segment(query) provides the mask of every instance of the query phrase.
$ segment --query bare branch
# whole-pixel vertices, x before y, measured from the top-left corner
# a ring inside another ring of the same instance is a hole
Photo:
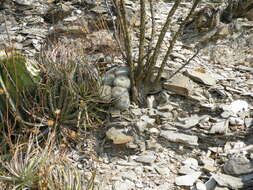
[[[181,1],[182,0],[176,0],[168,15],[165,23],[160,33],[158,40],[156,44],[155,50],[152,56],[148,66],[147,71],[148,75],[150,75],[151,72],[153,67],[154,67],[157,61],[160,51],[161,46],[164,39],[166,33],[168,29],[171,22],[171,18],[174,14],[178,7]],[[150,76],[147,76],[148,79]]]
[[[199,53],[201,49],[197,49],[196,53],[184,64],[171,75],[168,79],[169,80],[182,70],[184,68],[188,65],[190,64],[191,60],[193,60]]]
[[[140,12],[141,13],[140,20],[140,33],[139,46],[139,50],[138,65],[137,72],[139,73],[143,68],[144,58],[143,60],[144,54],[144,50],[145,34],[146,29],[145,25],[146,15],[145,4],[145,0],[140,0],[140,7],[141,5]]]
[[[195,1],[190,11],[185,19],[180,25],[178,30],[173,37],[170,43],[170,45],[162,62],[162,64],[158,72],[157,76],[155,80],[155,84],[156,83],[160,80],[161,76],[162,73],[167,62],[169,56],[173,48],[176,41],[181,33],[182,30],[184,26],[192,15],[197,6],[200,2],[202,0],[195,0]]]

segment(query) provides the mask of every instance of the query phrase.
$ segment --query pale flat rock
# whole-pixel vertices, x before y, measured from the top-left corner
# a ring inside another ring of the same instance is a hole
[[[166,166],[155,166],[155,170],[161,175],[165,176],[169,176],[171,173],[170,169]]]
[[[191,167],[196,168],[198,167],[198,161],[194,158],[188,158],[182,162],[183,164]]]
[[[233,189],[238,189],[243,187],[243,183],[241,178],[235,177],[228,175],[223,174],[219,173],[221,174],[213,174],[212,176],[217,183],[221,186],[226,187]]]
[[[233,101],[230,105],[223,105],[222,108],[224,111],[229,111],[235,113],[233,114],[238,114],[240,112],[247,112],[249,109],[249,105],[247,101],[241,100],[237,100]]]
[[[175,181],[176,185],[181,186],[192,186],[197,180],[201,175],[201,172],[196,172],[186,175],[180,176],[175,178]]]
[[[149,164],[150,164],[154,162],[156,158],[156,156],[154,152],[146,152],[148,153],[144,153],[143,155],[138,156],[135,160],[138,162]]]
[[[192,168],[191,167],[186,165],[187,166],[183,166],[179,169],[178,173],[181,174],[190,174],[196,172],[196,170]]]
[[[12,0],[15,2],[21,5],[28,6],[29,6],[36,2],[36,0]]]
[[[221,121],[220,121],[214,124],[211,128],[209,132],[211,134],[217,134],[215,133],[221,134],[225,134],[228,128],[229,122],[228,120],[223,120]]]
[[[203,83],[204,84],[209,85],[211,86],[216,84],[216,81],[210,74],[206,73],[199,72],[192,70],[187,70],[183,73],[188,76],[192,79],[192,80]]]
[[[240,175],[247,174],[253,172],[253,161],[248,160],[245,156],[236,156],[230,159],[225,163],[223,167],[224,171],[226,174],[235,175]]]
[[[201,118],[201,117],[196,116],[195,114],[194,116],[192,116],[183,120],[182,122],[175,122],[175,125],[182,128],[187,129],[191,128],[195,126],[200,122]]]
[[[217,186],[213,189],[216,190],[229,190],[229,188],[225,187],[221,187]]]
[[[133,141],[134,140],[133,137],[129,136],[128,136],[124,134],[119,130],[117,130],[117,129],[113,127],[111,128],[106,132],[106,136],[113,141],[114,144],[125,144]]]
[[[217,183],[212,176],[205,184],[207,190],[214,190],[217,185]]]
[[[142,115],[144,116],[141,116],[140,120],[145,121],[147,123],[147,127],[153,127],[155,124],[156,119],[155,121],[155,119],[150,117],[146,115]]]
[[[193,84],[191,80],[187,77],[183,75],[178,75],[174,77],[169,81],[165,81],[167,82],[163,83],[163,87],[164,89],[172,91],[180,95],[184,96],[188,96],[192,94],[193,94],[194,85]]]
[[[131,188],[131,186],[129,187],[128,183],[119,181],[116,181],[113,185],[113,189],[116,190],[130,190]]]
[[[165,182],[165,183],[160,185],[153,190],[167,190],[171,188],[171,185],[169,183]]]
[[[197,182],[196,185],[196,190],[207,190],[207,189],[204,183],[202,182]]]
[[[179,141],[179,143],[183,143],[189,145],[198,145],[198,137],[193,135],[188,135],[184,134],[171,131],[166,131],[162,130],[160,134],[160,136],[170,141],[178,143]]]
[[[125,174],[122,175],[123,180],[124,179],[127,179],[134,182],[138,180],[138,178],[135,172],[131,170],[128,171],[123,173]]]
[[[250,118],[245,118],[244,121],[246,127],[248,128],[253,126],[253,118],[252,117]]]

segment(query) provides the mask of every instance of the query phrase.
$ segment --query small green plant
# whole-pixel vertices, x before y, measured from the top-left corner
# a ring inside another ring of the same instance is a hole
[[[54,150],[55,140],[55,130],[48,135],[49,137],[46,142],[44,146],[39,146],[36,136],[32,136],[27,144],[17,144],[14,153],[10,159],[4,159],[4,154],[0,159],[0,180],[5,189],[22,189],[26,188],[40,190],[82,190],[89,186],[85,184],[85,180],[82,178],[84,177],[78,169],[68,157],[66,154],[58,152]]]
[[[0,98],[0,109],[2,122],[7,113],[8,115],[7,108],[10,104],[10,110],[15,117],[23,118],[20,112],[20,106],[22,101],[22,97],[24,93],[34,91],[36,88],[36,84],[37,76],[32,76],[28,69],[26,65],[27,61],[25,57],[23,57],[19,52],[9,51],[11,52],[6,52],[2,50],[0,53],[0,91],[1,89]]]

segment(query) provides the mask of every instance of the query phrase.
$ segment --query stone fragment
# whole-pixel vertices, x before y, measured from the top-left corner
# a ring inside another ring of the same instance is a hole
[[[124,134],[119,130],[117,130],[117,129],[113,127],[111,128],[106,132],[106,136],[113,141],[114,144],[125,144],[133,141],[134,140],[133,137],[129,136],[128,136]]]
[[[155,124],[156,119],[155,121],[155,119],[148,117],[150,116],[144,115],[142,116],[141,116],[140,120],[141,118],[141,120],[146,122],[147,123],[147,127],[153,127]]]
[[[233,189],[238,189],[243,187],[243,183],[241,178],[235,177],[229,175],[225,175],[225,174],[220,173],[218,174],[213,174],[212,176],[217,183],[221,186],[226,187]]]
[[[126,172],[124,172],[124,174],[122,176],[123,179],[127,179],[133,182],[137,181],[138,178],[134,171],[130,170]]]
[[[170,141],[177,143],[180,142],[178,143],[183,143],[187,145],[198,145],[198,138],[197,136],[189,135],[184,134],[171,131],[166,131],[162,130],[160,134],[160,136]]]
[[[214,124],[211,128],[209,132],[210,134],[214,134],[216,133],[221,134],[225,134],[228,128],[228,124],[229,124],[228,120],[224,120],[220,121]]]
[[[148,96],[147,99],[147,108],[155,108],[156,107],[156,103],[155,98],[152,94],[151,96]]]
[[[217,186],[213,189],[216,190],[230,190],[226,187],[221,187]]]
[[[236,156],[230,159],[224,164],[223,168],[225,173],[231,175],[240,175],[247,174],[253,172],[253,161],[248,160],[245,156],[240,156],[238,157]]]
[[[182,162],[185,165],[183,166],[182,166],[178,172],[181,174],[190,174],[196,172],[196,171],[198,168],[198,161],[196,159],[192,158],[188,158]]]
[[[136,127],[138,128],[139,132],[144,132],[144,131],[146,128],[148,124],[146,121],[141,120],[136,122]]]
[[[199,181],[199,182],[196,183],[196,190],[207,190],[207,189],[204,183]]]
[[[169,168],[165,166],[155,166],[156,171],[161,175],[165,176],[169,176],[171,172]]]
[[[176,185],[181,186],[192,186],[197,180],[200,177],[201,173],[202,172],[196,172],[186,175],[176,177],[175,180]]]
[[[126,76],[122,75],[118,75],[120,76],[117,76],[113,82],[114,87],[115,86],[122,87],[128,89],[130,88],[130,79]]]
[[[127,183],[119,181],[116,181],[113,185],[113,189],[118,190],[129,190],[130,189]]]
[[[153,152],[148,152],[140,156],[139,156],[135,159],[138,163],[139,162],[147,164],[150,164],[154,162],[156,158],[155,153]]]
[[[211,177],[205,184],[207,190],[214,190],[217,185],[217,183],[214,179],[214,178]]]
[[[192,80],[203,83],[204,84],[209,85],[211,86],[216,84],[216,80],[209,74],[208,73],[204,73],[192,70],[187,70],[183,73],[188,76],[192,79]]]
[[[237,100],[233,101],[230,105],[226,105],[222,106],[223,110],[226,111],[230,111],[234,113],[234,114],[238,114],[240,112],[245,112],[249,110],[249,105],[246,101],[242,100]]]
[[[182,162],[183,164],[191,167],[195,169],[199,168],[198,167],[198,161],[194,158],[188,158]]]
[[[153,127],[148,130],[150,134],[158,135],[160,131],[156,128],[154,127]]]
[[[244,121],[246,127],[248,128],[253,126],[253,118],[245,118]]]
[[[154,190],[167,190],[171,188],[170,184],[166,182],[162,184],[155,188]]]
[[[189,166],[185,165],[186,166],[182,166],[179,170],[178,173],[181,174],[190,174],[195,172],[197,171]]]
[[[213,172],[217,170],[218,169],[214,166],[215,162],[212,158],[208,157],[200,160],[204,163],[202,164],[204,164],[203,169],[204,170],[208,172]]]
[[[172,91],[180,95],[185,96],[190,96],[193,92],[193,88],[194,88],[193,84],[189,78],[185,76],[181,75],[177,75],[179,76],[176,76],[169,81],[167,81],[163,83],[163,87],[164,89]]]
[[[182,128],[187,129],[191,128],[195,126],[199,123],[201,118],[195,115],[193,116],[192,116],[183,120],[181,124],[181,122],[176,122],[175,125]]]
[[[244,120],[242,118],[238,117],[229,117],[229,124],[232,125],[238,125],[236,126],[240,125],[243,125],[244,124]]]
[[[13,0],[14,2],[20,5],[26,6],[30,6],[37,1],[35,0]]]
[[[174,108],[172,105],[168,104],[160,106],[159,106],[156,108],[160,111],[172,111]]]

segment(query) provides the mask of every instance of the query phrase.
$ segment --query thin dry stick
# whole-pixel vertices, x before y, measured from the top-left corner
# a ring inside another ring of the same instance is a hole
[[[188,65],[190,64],[191,60],[193,60],[199,53],[201,49],[197,49],[197,52],[184,64],[171,75],[168,79],[169,80],[182,70],[184,68]]]
[[[165,35],[168,30],[169,26],[171,22],[171,18],[174,14],[178,7],[181,1],[182,0],[176,0],[167,17],[165,24],[164,24],[162,29],[159,35],[158,40],[155,47],[154,53],[153,53],[147,69],[148,76],[146,78],[148,79],[150,76],[151,72],[157,61],[160,51],[162,43],[164,39]]]
[[[124,0],[120,0],[120,10],[122,22],[123,33],[124,37],[124,42],[126,50],[127,56],[127,64],[129,65],[130,69],[130,78],[132,87],[131,89],[132,97],[136,103],[137,100],[135,100],[137,96],[136,95],[135,85],[134,74],[134,66],[132,54],[132,44],[130,36],[129,26],[126,15],[125,2]]]
[[[122,17],[122,25],[124,32],[123,30],[124,36],[124,40],[126,49],[127,57],[127,62],[129,65],[129,66],[133,68],[132,50],[132,45],[130,35],[129,26],[126,15],[125,1],[124,0],[120,0],[120,8],[121,12],[120,10]]]
[[[169,49],[167,51],[165,56],[163,60],[160,68],[158,72],[158,74],[155,80],[155,84],[156,83],[160,80],[161,76],[162,73],[167,62],[169,56],[173,48],[175,43],[179,36],[179,35],[181,32],[184,26],[189,19],[192,15],[197,6],[200,2],[202,0],[195,0],[195,1],[190,11],[185,19],[180,25],[178,30],[174,36],[173,37],[170,43]]]
[[[140,33],[139,46],[139,50],[138,65],[137,72],[140,72],[143,67],[144,61],[143,56],[144,58],[144,50],[145,34],[146,28],[145,28],[146,12],[145,4],[145,0],[140,0],[140,7],[141,5],[140,12],[141,13],[140,20],[141,24],[140,25]]]
[[[124,58],[126,57],[126,56],[123,50],[120,42],[118,37],[116,33],[117,33],[117,28],[113,14],[108,4],[107,0],[105,0],[105,3],[110,16],[112,20],[113,27],[114,33],[113,37],[114,37],[121,53]],[[113,2],[115,1],[112,1],[115,7],[118,8],[118,6]]]
[[[151,30],[152,28],[151,33],[151,38],[148,45],[148,52],[150,52],[152,48],[153,40],[154,42],[155,32],[155,24],[154,13],[153,0],[149,0],[150,11],[151,15],[151,22],[152,26]],[[147,62],[150,58],[151,53],[148,53],[147,58]]]
[[[145,68],[147,65],[153,50],[155,49],[153,47],[152,49],[153,40],[154,42],[155,32],[155,22],[154,15],[153,0],[149,0],[150,11],[151,15],[151,22],[152,26],[150,27],[152,27],[151,34],[151,38],[149,42],[148,47],[146,54],[142,57],[142,60],[146,59],[146,61],[145,65],[138,69],[138,76],[134,76],[136,77],[136,81],[141,80],[142,80],[141,77],[143,77],[143,74],[145,70]]]

